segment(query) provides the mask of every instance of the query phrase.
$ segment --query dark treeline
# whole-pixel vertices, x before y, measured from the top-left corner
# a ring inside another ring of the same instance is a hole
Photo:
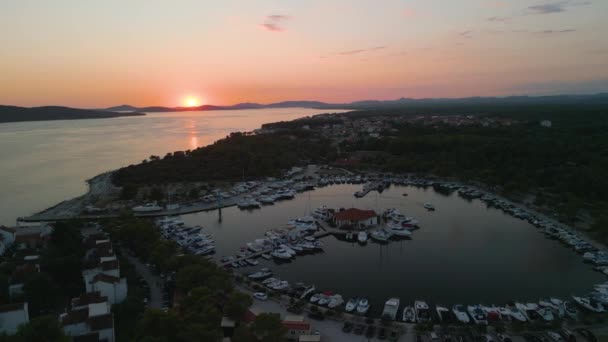
[[[113,179],[114,183],[120,186],[146,184],[159,184],[171,182],[193,181],[230,180],[239,180],[243,178],[279,175],[281,170],[292,166],[302,160],[317,161],[335,157],[328,147],[328,142],[318,138],[312,132],[294,131],[260,135],[248,135],[240,133],[235,133],[211,145],[190,151],[170,153],[163,158],[154,157],[142,164],[129,166],[121,169],[116,172]]]

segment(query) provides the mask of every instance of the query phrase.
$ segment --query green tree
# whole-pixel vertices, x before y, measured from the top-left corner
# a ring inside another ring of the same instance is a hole
[[[29,309],[30,315],[34,316],[46,313],[53,312],[65,298],[61,295],[60,290],[56,282],[46,273],[41,272],[32,274],[25,282],[23,287],[25,298],[29,305]]]
[[[41,316],[31,320],[29,323],[21,326],[16,333],[14,341],[32,342],[49,342],[47,341],[66,342],[71,340],[65,336],[56,317],[50,316]]]
[[[257,316],[251,327],[252,331],[264,342],[276,342],[283,341],[284,337],[288,330],[284,327],[278,314],[270,313],[263,313]]]
[[[250,295],[237,291],[233,291],[230,295],[227,302],[224,306],[224,314],[234,320],[239,321],[243,318],[248,309],[252,305],[253,301]]]
[[[176,336],[181,328],[181,322],[178,316],[171,311],[166,312],[156,309],[148,309],[139,323],[137,330],[139,338],[149,337],[160,338],[165,338],[170,342]]]

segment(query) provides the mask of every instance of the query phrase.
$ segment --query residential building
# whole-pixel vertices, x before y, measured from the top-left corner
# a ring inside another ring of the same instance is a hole
[[[101,297],[98,292],[93,294],[86,294],[72,300],[73,307],[66,313],[61,314],[59,318],[63,330],[66,335],[74,337],[74,341],[101,341],[112,342],[115,340],[114,327],[114,320],[111,311],[111,305]]]
[[[288,330],[286,335],[289,340],[293,340],[298,341],[300,336],[305,335],[310,335],[311,331],[311,326],[310,322],[305,321],[304,316],[286,316],[282,322],[283,326]]]
[[[16,333],[20,325],[29,323],[28,303],[14,303],[10,304],[0,305],[0,333],[12,334]]]

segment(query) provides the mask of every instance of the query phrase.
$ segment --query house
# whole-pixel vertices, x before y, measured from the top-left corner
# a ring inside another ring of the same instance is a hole
[[[0,226],[0,238],[5,248],[7,248],[14,244],[17,244],[17,248],[21,249],[30,248],[39,248],[45,245],[52,232],[52,227],[46,224],[39,224],[41,225],[24,226],[10,227]]]
[[[338,228],[339,227],[350,226],[359,228],[376,225],[378,224],[378,216],[375,211],[371,210],[363,210],[355,208],[351,208],[337,212],[334,216],[334,221]]]
[[[126,299],[127,295],[127,283],[126,278],[120,278],[103,273],[99,273],[93,277],[89,284],[87,284],[87,288],[88,292],[100,292],[101,295],[108,298],[108,301],[112,304],[116,304],[120,303]]]
[[[286,316],[282,322],[283,326],[288,330],[286,335],[289,340],[293,340],[298,341],[300,336],[305,335],[309,335],[311,332],[311,326],[310,322],[305,321],[303,316]]]
[[[29,323],[28,303],[14,303],[12,304],[6,304],[0,306],[0,333],[12,334],[16,333],[20,325]]]
[[[113,342],[115,338],[114,329],[114,321],[110,304],[106,301],[100,301],[103,299],[98,292],[94,294],[84,294],[77,298],[72,299],[72,308],[67,312],[60,315],[59,320],[63,330],[66,335],[74,337],[74,341],[102,341]]]

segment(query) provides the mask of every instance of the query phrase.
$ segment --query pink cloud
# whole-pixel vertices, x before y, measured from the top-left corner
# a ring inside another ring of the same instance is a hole
[[[276,32],[281,32],[285,30],[281,25],[281,23],[291,18],[290,16],[284,15],[274,14],[276,15],[271,15],[267,16],[265,22],[261,24],[260,23],[260,27],[267,31]]]

